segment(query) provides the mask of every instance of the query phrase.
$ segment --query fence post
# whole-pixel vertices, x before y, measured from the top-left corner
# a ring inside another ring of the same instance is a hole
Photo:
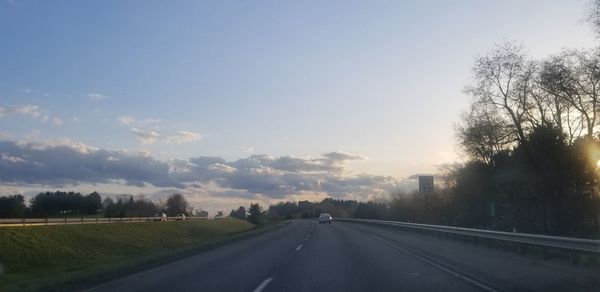
[[[65,216],[64,220],[64,224],[67,225],[68,223],[67,224],[67,219]]]
[[[25,225],[25,218],[22,218],[22,223],[24,227]]]
[[[96,217],[96,221],[95,219],[96,223],[97,225],[98,223],[98,219],[99,219],[97,215]]]
[[[45,220],[45,224],[47,227],[48,223],[48,218],[46,215]]]
[[[85,218],[81,217],[81,224],[84,224],[84,219]]]

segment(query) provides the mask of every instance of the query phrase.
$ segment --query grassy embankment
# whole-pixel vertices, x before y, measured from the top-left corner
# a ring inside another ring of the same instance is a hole
[[[48,289],[49,290],[71,287],[82,282],[100,280],[140,268],[159,264],[224,242],[241,238],[260,231],[249,231],[256,227],[245,221],[233,219],[200,220],[177,222],[169,222],[69,225],[0,228],[0,291]]]

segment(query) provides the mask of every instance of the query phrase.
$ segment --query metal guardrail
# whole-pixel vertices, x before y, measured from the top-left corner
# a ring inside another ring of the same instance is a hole
[[[141,222],[164,221],[175,221],[180,220],[176,217],[166,217],[165,220],[161,220],[161,217],[115,217],[111,218],[99,217],[67,217],[63,218],[0,218],[0,226],[27,226],[50,225],[87,224],[99,224],[118,223]],[[199,220],[214,219],[211,217],[201,217],[189,216],[184,220]]]
[[[405,228],[443,233],[454,235],[496,240],[515,243],[560,249],[575,252],[582,252],[596,254],[600,254],[600,240],[586,239],[567,237],[550,236],[524,233],[516,233],[497,231],[445,226],[391,221],[363,219],[335,218],[335,220],[340,221],[367,223],[373,224],[390,225]]]

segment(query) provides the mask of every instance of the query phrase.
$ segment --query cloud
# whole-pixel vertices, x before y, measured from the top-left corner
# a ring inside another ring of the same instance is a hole
[[[6,161],[13,163],[19,163],[26,162],[23,158],[15,156],[12,156],[5,153],[2,153],[1,158]]]
[[[23,106],[19,106],[14,108],[13,111],[18,114],[23,115],[29,116],[35,119],[42,119],[43,115],[38,105],[23,105]]]
[[[145,131],[137,128],[133,128],[131,131],[137,136],[144,145],[149,144],[153,144],[156,140],[161,139],[161,136],[159,132],[152,130]]]
[[[87,96],[91,101],[100,101],[108,98],[108,96],[102,94],[96,93],[88,93]]]
[[[249,153],[254,152],[254,148],[253,147],[249,147],[243,146],[240,148],[242,152],[247,153]]]
[[[270,198],[279,199],[304,192],[323,193],[332,196],[341,197],[352,195],[366,198],[371,195],[385,193],[394,191],[398,183],[394,178],[390,177],[364,174],[348,177],[343,175],[345,162],[350,160],[363,159],[363,156],[350,154],[336,151],[324,154],[318,157],[312,157],[303,158],[288,156],[252,155],[248,157],[229,162],[219,157],[197,157],[186,160],[177,160],[170,162],[173,170],[171,174],[175,180],[188,184],[204,184],[212,182],[217,184],[221,188],[263,195]]]
[[[366,157],[361,155],[352,154],[341,151],[334,151],[336,152],[331,152],[323,154],[323,156],[331,160],[335,161],[356,160],[366,160]]]
[[[5,183],[20,185],[70,185],[107,183],[111,184],[124,184],[141,187],[150,186],[165,188],[177,188],[198,193],[205,193],[212,197],[225,197],[262,198],[268,200],[288,199],[298,195],[309,194],[364,199],[392,192],[402,186],[394,177],[365,174],[345,176],[345,161],[359,159],[363,156],[339,152],[329,152],[316,157],[297,157],[287,156],[253,155],[233,161],[227,161],[220,157],[204,156],[166,161],[157,160],[146,154],[99,149],[67,139],[59,139],[42,142],[8,141],[0,141],[0,184]],[[140,132],[147,139],[156,139],[155,134]]]
[[[125,125],[131,125],[135,123],[136,122],[135,118],[134,118],[130,116],[121,116],[116,119],[122,124]]]
[[[121,116],[117,118],[117,121],[122,124],[128,126],[134,125],[141,126],[145,126],[153,124],[158,124],[160,121],[160,119],[156,119],[150,118],[139,120],[131,116]]]
[[[181,144],[184,143],[199,140],[201,139],[201,134],[195,132],[187,131],[179,131],[173,134],[169,135],[165,135],[161,134],[158,130],[144,130],[137,128],[130,129],[138,138],[144,145],[152,144],[159,140],[163,140],[169,143]]]
[[[58,117],[51,117],[48,113],[48,111],[44,110],[38,105],[27,104],[25,105],[21,105],[8,108],[0,107],[0,118],[11,116],[23,116],[38,120],[42,122],[52,121],[55,125],[60,126],[64,124],[62,119]]]
[[[62,126],[64,123],[64,122],[61,118],[55,117],[51,119],[53,120],[51,121],[55,124],[54,125],[58,126]]]
[[[2,153],[0,163],[0,181],[5,183],[32,184],[59,186],[68,184],[97,183],[113,183],[117,181],[123,181],[127,184],[141,187],[147,184],[162,187],[184,187],[183,185],[171,179],[169,173],[169,167],[167,163],[155,160],[151,157],[119,151],[114,151],[99,149],[66,139],[42,142],[6,141],[0,141],[0,153]]]
[[[169,143],[173,143],[180,144],[193,141],[200,140],[202,136],[198,133],[189,131],[179,131],[175,133],[166,137],[166,141]]]
[[[131,130],[143,144],[152,144],[160,140],[161,140],[167,143],[179,144],[199,140],[202,138],[201,134],[196,132],[184,130],[168,134],[164,134],[160,132],[157,126],[154,126],[153,129],[148,129],[150,125],[154,125],[160,123],[160,119],[149,118],[143,119],[137,119],[131,116],[119,116],[117,119],[118,122],[126,126],[134,126]]]

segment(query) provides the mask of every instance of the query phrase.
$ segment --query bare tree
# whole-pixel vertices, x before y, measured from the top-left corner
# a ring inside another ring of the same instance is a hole
[[[589,4],[590,4],[590,6],[588,10],[588,13],[587,18],[597,35],[597,37],[600,37],[600,0],[591,0]]]
[[[472,106],[471,111],[463,116],[462,123],[456,128],[457,136],[466,153],[475,159],[480,160],[487,164],[492,164],[494,156],[501,151],[506,150],[509,145],[515,141],[515,137],[510,128],[509,124],[491,107],[478,104]]]
[[[475,84],[465,90],[477,99],[475,100],[479,103],[500,110],[502,115],[506,116],[510,121],[517,140],[521,142],[525,140],[528,120],[528,112],[533,106],[531,98],[531,87],[533,76],[533,67],[531,62],[527,58],[523,46],[512,42],[506,42],[499,45],[487,55],[479,58],[476,63],[473,69]]]
[[[539,76],[539,85],[542,90],[549,95],[556,125],[568,133],[571,141],[584,131],[587,136],[594,136],[598,121],[598,112],[600,108],[600,58],[599,49],[589,51],[567,50],[544,61]]]

